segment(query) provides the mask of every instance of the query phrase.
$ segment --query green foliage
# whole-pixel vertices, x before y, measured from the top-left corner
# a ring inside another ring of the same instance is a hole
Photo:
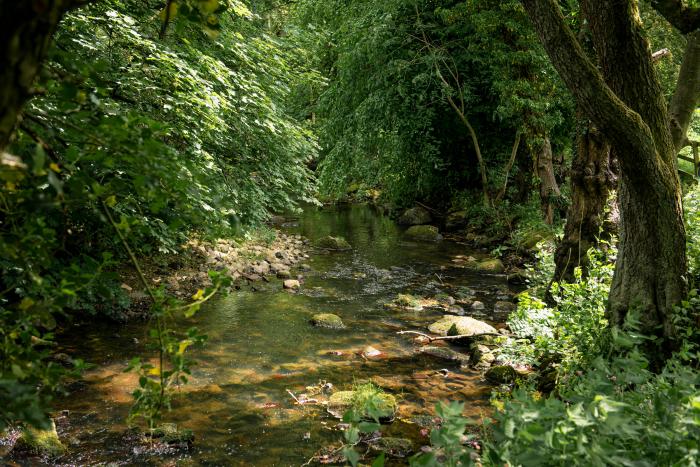
[[[689,271],[689,276],[693,279],[695,287],[699,286],[698,281],[700,277],[700,186],[694,185],[687,190],[683,200],[686,235],[686,243]]]
[[[567,372],[586,364],[590,360],[600,354],[602,339],[607,328],[605,313],[608,294],[615,265],[608,258],[616,253],[614,248],[609,248],[607,252],[592,250],[588,252],[590,263],[589,275],[584,278],[577,268],[574,283],[553,283],[550,290],[554,306],[547,306],[543,299],[525,292],[520,295],[517,310],[508,318],[508,326],[519,340],[512,341],[501,350],[503,356],[515,360],[526,360],[530,363],[540,362],[545,359],[554,358],[562,361],[562,371]],[[552,267],[540,270],[539,275],[548,281]],[[542,260],[552,262],[552,255],[548,254]]]
[[[463,417],[464,403],[452,402],[448,404],[440,402],[435,409],[437,414],[440,418],[440,426],[431,431],[430,438],[432,450],[426,453],[416,455],[410,459],[410,466],[424,466],[428,467],[443,466],[452,467],[473,465],[476,458],[476,452],[467,443],[474,439],[474,435],[465,434],[466,427],[473,422]]]
[[[394,397],[385,393],[382,389],[371,382],[353,385],[352,397],[350,409],[343,414],[343,421],[349,425],[343,433],[344,439],[343,454],[351,465],[357,466],[361,455],[354,449],[362,440],[362,435],[373,433],[381,429],[380,420],[386,418],[388,413],[393,413],[397,406]],[[372,467],[380,467],[384,465],[384,455],[383,453],[372,463]]]
[[[559,286],[557,308],[549,309],[538,299],[524,295],[517,313],[510,322],[515,332],[535,337],[530,354],[539,358],[552,352],[560,354],[569,371],[555,394],[543,397],[526,385],[516,390],[504,401],[499,401],[494,422],[481,440],[480,465],[608,465],[695,465],[700,452],[697,441],[700,437],[700,400],[697,389],[700,379],[697,363],[700,358],[700,337],[694,324],[700,305],[698,294],[695,290],[677,311],[675,319],[683,341],[678,351],[656,372],[651,371],[646,351],[650,340],[639,333],[635,313],[630,314],[625,328],[606,330],[599,307],[606,296],[609,285],[609,266],[604,262],[593,264],[590,278]],[[459,410],[451,415],[456,431],[452,437],[431,436],[431,444],[464,459],[463,465],[470,465],[468,455],[473,452],[458,435],[466,425]],[[436,465],[433,453],[418,455],[411,465]],[[588,305],[581,299],[589,297],[593,303]],[[520,353],[527,344],[520,341]],[[592,259],[601,256],[591,253]]]
[[[323,150],[320,165],[320,181],[324,191],[338,195],[354,182],[380,187],[389,199],[405,206],[418,197],[445,202],[452,194],[478,185],[479,179],[473,142],[463,123],[448,102],[448,97],[464,105],[467,116],[473,124],[488,166],[501,168],[509,156],[513,139],[518,131],[525,131],[528,144],[537,145],[543,134],[555,132],[557,141],[564,132],[560,131],[570,112],[570,106],[519,2],[408,2],[404,0],[363,1],[349,3],[306,0],[298,6],[300,21],[307,24],[313,20],[323,38],[318,51],[328,65],[329,85],[320,96],[318,106],[319,127]],[[447,84],[435,70],[440,70]]]
[[[121,235],[133,245],[135,256],[176,254],[192,231],[202,236],[241,236],[241,229],[262,223],[270,211],[293,208],[298,201],[313,201],[314,178],[306,165],[318,149],[313,135],[292,115],[291,88],[305,79],[291,46],[260,28],[254,16],[241,2],[181,0],[167,20],[168,34],[160,34],[166,18],[149,2],[105,0],[71,12],[63,20],[36,86],[36,96],[28,103],[0,175],[0,263],[0,403],[4,408],[0,425],[23,420],[36,425],[46,424],[45,411],[67,371],[49,358],[56,328],[84,314],[114,317],[129,304],[116,271],[128,260]],[[188,368],[179,358],[166,325],[160,326],[155,337],[170,367],[161,372],[159,386],[167,388]],[[163,406],[162,398],[150,396],[162,392],[148,377],[135,411],[146,419],[154,418],[152,407]],[[165,295],[158,295],[152,314],[163,318],[171,312]],[[113,214],[117,230],[107,221]]]
[[[497,413],[492,442],[488,447],[484,460],[487,465],[546,465],[579,464],[583,458],[588,465],[694,465],[700,453],[697,441],[700,437],[700,401],[697,390],[700,374],[691,364],[699,357],[696,346],[686,343],[682,352],[670,359],[659,374],[649,371],[649,363],[640,347],[645,339],[636,332],[633,325],[625,331],[614,333],[609,353],[595,359],[581,376],[575,377],[560,389],[559,396],[536,400],[525,390],[516,390],[511,401],[506,403],[503,412]]]

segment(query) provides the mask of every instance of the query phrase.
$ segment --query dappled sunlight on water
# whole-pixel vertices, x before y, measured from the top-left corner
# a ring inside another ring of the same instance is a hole
[[[427,443],[413,419],[432,415],[435,402],[444,399],[466,401],[466,415],[480,417],[488,408],[489,387],[482,382],[480,374],[414,351],[417,345],[409,336],[395,335],[401,329],[423,329],[444,314],[438,310],[396,310],[383,306],[402,292],[429,297],[464,285],[474,291],[478,299],[491,304],[506,286],[503,277],[484,276],[451,266],[453,256],[466,253],[464,246],[453,243],[423,244],[404,241],[401,231],[392,221],[363,206],[329,211],[307,210],[292,230],[313,240],[327,234],[344,236],[353,246],[352,252],[312,255],[309,272],[301,272],[302,288],[297,294],[284,291],[278,281],[260,285],[261,292],[241,291],[208,304],[194,318],[178,323],[184,328],[195,325],[209,337],[207,344],[190,355],[197,361],[190,382],[179,389],[166,419],[194,431],[196,438],[192,452],[157,454],[135,450],[125,437],[125,421],[131,399],[129,393],[137,383],[135,375],[121,372],[131,357],[146,354],[145,344],[147,332],[144,324],[83,329],[68,338],[65,348],[97,366],[87,372],[82,383],[75,383],[71,396],[59,402],[59,408],[69,412],[58,428],[72,450],[64,461],[81,465],[115,461],[127,464],[166,465],[301,465],[322,446],[339,440],[342,434],[333,429],[338,422],[318,404],[297,405],[292,396],[306,393],[306,387],[325,381],[340,389],[348,389],[353,383],[370,379],[399,398],[399,418],[386,430]],[[347,328],[334,330],[313,327],[308,322],[315,313],[334,313],[341,317]],[[368,345],[380,355],[369,357]],[[323,395],[314,396],[322,403]]]

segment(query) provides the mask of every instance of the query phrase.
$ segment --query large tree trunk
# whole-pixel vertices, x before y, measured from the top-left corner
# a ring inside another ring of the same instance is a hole
[[[682,215],[680,183],[676,169],[676,151],[670,129],[666,105],[651,59],[651,52],[642,32],[635,0],[582,0],[581,5],[590,20],[591,34],[606,80],[586,55],[567,25],[556,0],[523,0],[524,5],[553,63],[580,107],[611,143],[619,159],[621,170],[619,200],[621,231],[618,259],[610,295],[608,318],[612,325],[622,325],[630,309],[641,311],[642,331],[650,335],[658,335],[673,341],[676,336],[672,317],[673,309],[686,294],[685,234]]]
[[[42,62],[58,24],[67,9],[85,2],[74,0],[0,0],[0,153],[4,151],[9,142],[22,108],[31,95],[34,83]]]
[[[574,278],[575,267],[581,267],[585,276],[587,270],[588,260],[587,251],[596,244],[603,228],[605,207],[611,192],[615,188],[616,177],[609,143],[597,129],[590,124],[577,135],[577,146],[570,173],[571,203],[568,209],[563,239],[557,246],[555,254],[555,270],[553,281],[560,282],[571,282]]]

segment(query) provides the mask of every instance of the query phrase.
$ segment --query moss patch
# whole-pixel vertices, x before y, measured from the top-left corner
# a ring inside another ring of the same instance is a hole
[[[344,323],[340,317],[334,314],[328,313],[321,313],[313,316],[310,321],[314,326],[335,329],[341,329],[345,327]]]
[[[349,250],[353,247],[342,237],[327,236],[320,239],[316,242],[316,246],[323,249],[340,251]]]
[[[422,241],[431,242],[438,241],[442,240],[442,236],[439,232],[437,227],[429,225],[416,225],[411,227],[406,230],[406,235],[412,239]]]
[[[31,427],[26,427],[22,429],[13,449],[13,453],[15,452],[19,453],[26,452],[39,455],[51,457],[59,456],[65,453],[67,449],[60,440],[57,433],[55,424],[52,420],[50,428],[46,430],[42,430]]]
[[[503,264],[500,259],[495,258],[491,259],[488,259],[480,261],[476,264],[476,269],[479,271],[491,273],[500,273],[504,272],[505,268]]]
[[[333,415],[340,416],[347,410],[352,409],[364,419],[373,419],[372,414],[377,415],[380,420],[389,420],[394,418],[398,405],[396,399],[393,395],[385,393],[381,388],[370,382],[358,385],[352,391],[338,391],[331,395],[328,404],[328,409]]]

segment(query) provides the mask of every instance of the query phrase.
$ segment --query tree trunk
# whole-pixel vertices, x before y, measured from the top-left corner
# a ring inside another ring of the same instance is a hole
[[[603,228],[605,205],[617,180],[612,165],[611,146],[595,127],[589,125],[586,129],[578,133],[577,146],[570,173],[571,203],[568,209],[563,239],[557,246],[555,254],[555,270],[553,281],[560,282],[571,282],[574,278],[573,272],[576,267],[581,267],[585,276],[588,263],[587,251],[596,244]]]
[[[687,43],[674,94],[669,107],[672,135],[678,151],[687,144],[687,131],[694,111],[700,103],[700,69],[700,30],[687,35]]]
[[[60,20],[67,9],[83,2],[64,0],[0,0],[0,153],[5,150],[16,125],[19,114],[32,93],[32,88],[44,57]]]
[[[512,202],[519,204],[526,204],[528,201],[533,188],[532,186],[533,178],[533,164],[529,149],[527,144],[521,144],[516,155],[516,165],[517,169],[514,178],[514,185],[516,189]]]
[[[554,217],[555,199],[561,196],[561,194],[555,177],[551,144],[549,138],[545,137],[541,148],[537,155],[536,165],[537,173],[540,183],[539,189],[540,193],[541,205],[545,222],[549,225],[553,224]]]
[[[677,335],[673,325],[673,308],[684,298],[686,291],[685,234],[682,213],[680,184],[676,168],[676,152],[671,133],[666,105],[651,59],[651,51],[642,31],[635,0],[581,0],[584,16],[590,20],[591,35],[606,80],[588,58],[567,25],[556,0],[522,0],[525,7],[552,61],[582,110],[611,143],[619,159],[621,170],[619,201],[621,229],[618,259],[610,293],[608,319],[613,326],[622,325],[629,311],[637,309],[640,313],[642,332],[674,341]]]

